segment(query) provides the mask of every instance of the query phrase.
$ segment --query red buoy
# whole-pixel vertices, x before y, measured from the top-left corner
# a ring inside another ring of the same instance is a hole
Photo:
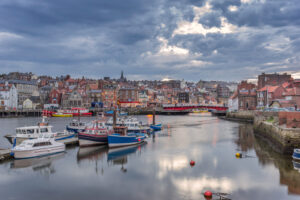
[[[212,198],[212,192],[208,190],[208,192],[207,190],[204,194],[204,197],[211,198]]]
[[[190,163],[191,166],[194,166],[195,165],[195,161],[191,160]]]

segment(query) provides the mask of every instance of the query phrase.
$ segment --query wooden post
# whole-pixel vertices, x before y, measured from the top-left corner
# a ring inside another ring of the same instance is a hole
[[[156,118],[155,114],[156,116],[155,108],[153,108],[153,112],[152,117],[153,115],[153,121],[152,122],[154,126],[155,124],[155,116]]]
[[[117,126],[116,125],[116,108],[114,108],[113,117],[113,127]]]

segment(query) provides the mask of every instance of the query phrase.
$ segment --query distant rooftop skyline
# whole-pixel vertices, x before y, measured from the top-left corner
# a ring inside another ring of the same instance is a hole
[[[0,5],[0,67],[1,73],[7,73],[13,71],[31,71],[35,74],[57,76],[69,74],[73,77],[84,77],[96,78],[108,76],[117,78],[123,69],[126,78],[133,80],[161,80],[165,78],[182,79],[191,81],[210,80],[237,81],[256,78],[261,73],[287,72],[300,79],[300,5],[298,0],[281,1],[261,0],[156,0],[149,1],[133,0],[124,1],[118,0],[105,1],[101,0],[54,0],[50,1],[28,0],[1,0]]]

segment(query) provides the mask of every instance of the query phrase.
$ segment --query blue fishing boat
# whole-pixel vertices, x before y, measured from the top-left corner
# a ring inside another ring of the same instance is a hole
[[[300,149],[294,149],[293,156],[292,154],[293,159],[300,160]]]
[[[159,124],[155,125],[149,125],[151,126],[149,127],[155,131],[160,131],[162,128],[162,124]]]
[[[111,135],[108,135],[108,146],[111,147],[117,147],[128,146],[143,143],[147,137],[147,135],[143,133],[127,133],[127,127],[115,127],[114,129],[115,133]]]

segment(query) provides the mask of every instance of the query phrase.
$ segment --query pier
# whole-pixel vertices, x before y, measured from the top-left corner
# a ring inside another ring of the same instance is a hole
[[[39,109],[35,109],[37,110],[0,110],[0,118],[4,118],[17,117],[37,117],[42,115],[43,110]]]

